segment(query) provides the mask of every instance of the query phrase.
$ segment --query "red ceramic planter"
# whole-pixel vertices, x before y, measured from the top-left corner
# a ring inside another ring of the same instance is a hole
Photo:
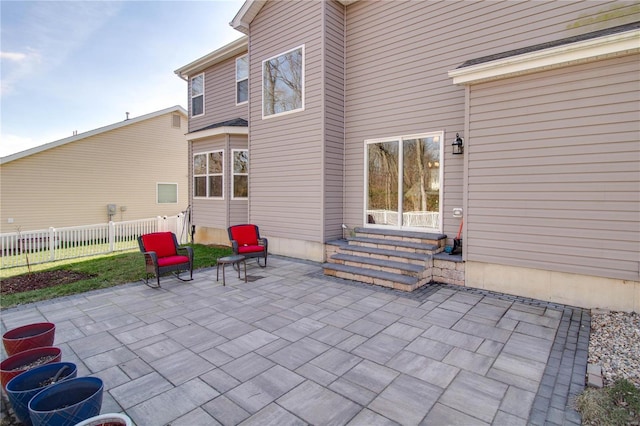
[[[29,365],[44,357],[48,357],[52,358],[42,365],[61,361],[61,348],[48,346],[35,348],[12,355],[0,363],[0,382],[3,389],[6,389],[6,385],[12,378],[33,367],[29,367]]]
[[[31,349],[39,347],[52,346],[54,341],[55,329],[55,324],[46,322],[25,325],[8,331],[2,337],[4,348],[9,356]]]

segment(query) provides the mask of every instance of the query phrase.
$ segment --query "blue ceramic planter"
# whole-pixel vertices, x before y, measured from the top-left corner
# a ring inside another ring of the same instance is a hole
[[[44,365],[28,370],[18,375],[9,381],[6,386],[7,395],[16,415],[21,422],[28,426],[32,425],[28,408],[29,401],[38,393],[43,390],[47,385],[43,386],[42,383],[49,379],[54,378],[58,372],[62,370],[57,382],[77,377],[77,368],[76,364],[68,362],[59,362]]]
[[[96,377],[79,377],[49,386],[34,396],[28,405],[32,426],[73,426],[82,421],[98,415],[101,409],[104,386],[102,380]]]

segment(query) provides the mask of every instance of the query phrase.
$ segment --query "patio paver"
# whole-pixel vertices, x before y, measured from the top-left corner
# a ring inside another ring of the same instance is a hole
[[[4,310],[1,317],[2,331],[32,322],[51,321],[57,325],[55,345],[62,349],[63,359],[77,363],[79,375],[99,376],[106,383],[103,410],[126,412],[138,426],[189,425],[326,425],[531,424],[580,424],[580,416],[570,407],[571,401],[584,387],[590,318],[587,310],[481,290],[435,284],[407,293],[324,276],[320,264],[271,256],[267,269],[258,268],[253,261],[248,264],[249,283],[230,274],[225,287],[215,281],[215,268],[196,271],[190,283],[165,277],[162,289],[152,289],[139,282],[74,296]]]

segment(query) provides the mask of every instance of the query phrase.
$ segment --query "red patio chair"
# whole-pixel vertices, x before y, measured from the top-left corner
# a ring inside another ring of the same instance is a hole
[[[264,268],[267,264],[268,248],[268,239],[260,237],[258,226],[251,224],[232,225],[228,229],[229,238],[231,242],[234,255],[241,255],[247,258],[257,258],[257,262],[259,266]],[[260,262],[260,258],[264,259],[264,266]]]
[[[157,279],[157,287],[160,287],[160,275],[169,272],[173,272],[176,277],[183,281],[188,281],[192,280],[193,268],[193,248],[186,246],[179,246],[175,234],[171,232],[157,232],[139,236],[138,240],[140,251],[144,254],[146,267],[146,275],[144,279],[145,284],[149,286],[149,275],[154,274]],[[186,271],[188,270],[190,274],[190,280],[183,279],[179,276],[181,271]]]

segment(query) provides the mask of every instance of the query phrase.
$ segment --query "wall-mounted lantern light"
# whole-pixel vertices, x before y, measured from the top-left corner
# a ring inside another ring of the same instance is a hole
[[[463,140],[459,135],[459,133],[456,133],[456,138],[452,145],[453,150],[453,154],[463,154],[464,152]]]

